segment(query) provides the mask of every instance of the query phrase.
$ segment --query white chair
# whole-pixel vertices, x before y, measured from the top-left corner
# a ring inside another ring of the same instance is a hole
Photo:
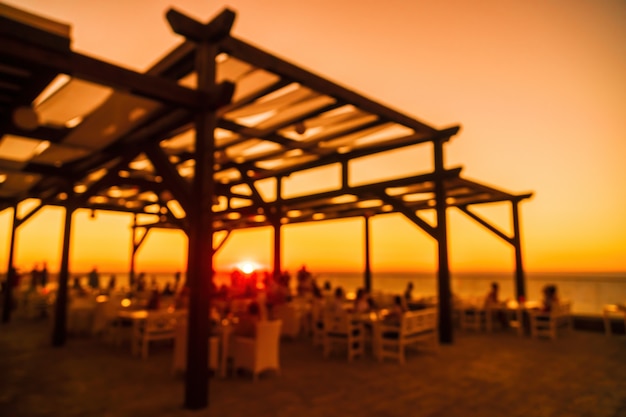
[[[487,311],[482,308],[470,306],[466,306],[459,309],[460,317],[460,326],[462,330],[481,331],[488,327],[488,320]]]
[[[544,312],[540,310],[528,310],[530,325],[531,336],[534,338],[547,337],[551,339],[557,339],[557,330],[560,328],[572,329],[571,306],[571,302],[565,301],[553,306],[552,310],[548,312]]]
[[[375,323],[375,328],[376,348],[378,360],[381,361],[386,357],[396,358],[401,363],[405,363],[405,347],[426,341],[434,348],[438,347],[437,312],[437,308],[427,308],[427,309],[405,312],[398,323],[386,323],[383,321]]]
[[[173,373],[185,372],[187,363],[188,324],[187,318],[183,316],[178,319],[175,326],[174,343],[173,363],[172,370]],[[219,355],[219,336],[209,336],[208,353],[208,368],[214,372],[218,371]]]
[[[136,320],[133,328],[132,347],[132,351],[133,355],[139,355],[144,359],[148,357],[150,343],[154,341],[174,340],[177,319],[180,317],[180,313],[174,313],[166,311],[150,311],[145,319],[141,320]]]
[[[261,321],[256,324],[256,334],[254,338],[237,336],[233,340],[232,350],[233,366],[235,370],[241,369],[250,370],[255,381],[261,372],[268,370],[275,370],[278,374],[280,370],[280,335],[282,323],[280,320],[272,320],[268,321]]]
[[[121,344],[120,324],[117,318],[117,313],[120,308],[120,298],[111,296],[105,301],[100,301],[96,300],[92,330],[93,335],[98,336],[105,340]]]
[[[293,305],[288,303],[283,304],[278,304],[272,307],[272,320],[280,320],[282,323],[281,332],[281,336],[285,336],[289,338],[294,339],[299,336],[301,327],[301,315],[300,310]]]
[[[610,304],[603,307],[603,316],[604,328],[606,336],[612,336],[612,319],[616,317],[624,318],[624,323],[626,328],[626,305]]]
[[[324,357],[329,357],[334,347],[338,345],[346,346],[348,358],[349,362],[356,356],[363,356],[365,349],[365,330],[363,322],[354,319],[351,314],[345,311],[332,311],[328,310],[324,311],[323,330],[324,334],[323,343],[323,353]]]

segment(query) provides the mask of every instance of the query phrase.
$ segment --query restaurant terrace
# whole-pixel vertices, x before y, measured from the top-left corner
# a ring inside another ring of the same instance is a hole
[[[532,193],[512,193],[463,177],[462,168],[445,166],[445,146],[459,132],[460,126],[438,129],[295,65],[231,34],[236,14],[227,8],[205,24],[170,8],[166,16],[172,30],[184,39],[179,46],[168,52],[144,74],[73,51],[69,26],[0,4],[0,210],[14,210],[8,268],[8,285],[11,285],[15,237],[20,227],[44,206],[65,207],[63,246],[52,344],[59,346],[65,344],[70,235],[73,213],[79,209],[112,211],[154,216],[155,222],[133,224],[134,253],[154,227],[183,229],[189,240],[187,278],[191,291],[189,315],[189,346],[185,400],[187,408],[203,408],[208,400],[207,341],[202,330],[208,328],[209,286],[213,269],[213,256],[234,230],[257,227],[273,228],[273,273],[281,272],[281,229],[291,224],[362,217],[365,231],[364,287],[371,288],[369,222],[372,217],[399,212],[437,242],[438,324],[440,343],[453,343],[447,216],[448,209],[457,209],[511,246],[515,254],[513,271],[517,298],[525,294],[519,206]],[[366,165],[369,158],[416,150],[426,153],[428,162],[415,175],[365,182],[355,181],[352,173]],[[510,203],[512,234],[506,233],[471,208],[490,203]],[[318,188],[301,192],[288,182],[317,176],[335,179],[319,183]],[[18,204],[32,198],[40,203],[24,216],[18,217]],[[9,302],[4,303],[3,322],[10,320]]]

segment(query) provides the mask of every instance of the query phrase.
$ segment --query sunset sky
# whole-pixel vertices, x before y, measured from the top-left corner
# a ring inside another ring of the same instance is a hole
[[[304,3],[290,0],[232,0],[224,3],[206,0],[115,0],[88,2],[80,0],[5,0],[9,4],[71,25],[72,49],[143,72],[182,40],[170,30],[163,16],[170,6],[205,22],[227,6],[238,13],[232,34],[294,63],[441,129],[459,123],[463,129],[447,146],[447,167],[463,166],[463,176],[515,193],[535,192],[534,197],[520,205],[524,260],[527,271],[626,271],[626,65],[626,4],[623,0],[433,1],[312,0]],[[284,267],[293,271],[305,262],[312,270],[361,270],[363,266],[363,219],[284,226]],[[77,212],[72,241],[71,270],[84,272],[96,264],[102,271],[127,271],[130,254],[130,216],[98,212],[95,220],[86,213]],[[400,215],[386,215],[371,220],[373,270],[427,271],[436,270],[435,241]],[[449,210],[450,264],[452,271],[506,271],[514,269],[512,248],[459,212]],[[25,271],[46,260],[53,271],[59,270],[63,209],[45,209],[18,230],[16,264]],[[183,232],[158,231],[151,234],[137,256],[138,269],[149,271],[184,271],[187,243]],[[218,269],[226,269],[246,258],[267,267],[271,264],[272,230],[265,228],[233,233],[216,259]],[[6,270],[12,211],[0,212],[0,270]],[[505,230],[510,230],[510,206],[494,206],[477,210]],[[380,165],[381,177],[389,167]]]

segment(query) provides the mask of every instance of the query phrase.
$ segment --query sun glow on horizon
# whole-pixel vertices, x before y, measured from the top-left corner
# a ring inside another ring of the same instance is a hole
[[[238,264],[237,263],[237,268],[243,272],[243,273],[248,275],[251,274],[259,269],[259,265],[255,262],[246,260],[247,261],[243,261]]]

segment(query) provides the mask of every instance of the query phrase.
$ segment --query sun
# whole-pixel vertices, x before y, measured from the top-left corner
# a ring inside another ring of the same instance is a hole
[[[257,266],[254,262],[248,261],[244,261],[239,263],[237,267],[245,274],[250,274],[254,272],[257,268]]]

